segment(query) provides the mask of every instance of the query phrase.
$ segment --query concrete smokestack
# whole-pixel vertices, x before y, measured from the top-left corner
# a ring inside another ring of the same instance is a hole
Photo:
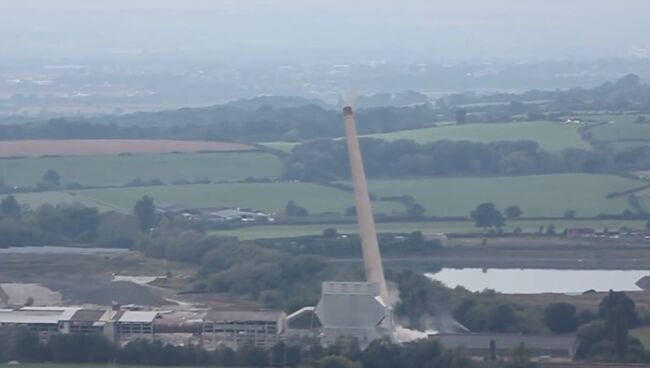
[[[385,303],[390,303],[384,273],[376,232],[373,214],[371,206],[365,174],[359,144],[354,116],[351,106],[344,106],[343,111],[344,123],[355,196],[356,208],[362,246],[363,259],[366,276],[367,281],[378,283],[380,288],[380,294]]]

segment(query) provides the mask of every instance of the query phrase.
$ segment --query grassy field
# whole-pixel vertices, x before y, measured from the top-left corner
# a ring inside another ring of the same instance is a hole
[[[624,124],[633,124],[637,118],[637,117],[641,115],[646,117],[646,119],[650,119],[650,115],[644,114],[636,114],[629,113],[625,114],[590,114],[578,115],[574,117],[587,122],[608,122]]]
[[[521,122],[516,123],[471,124],[463,125],[450,125],[378,134],[367,135],[366,137],[371,137],[389,140],[410,139],[420,143],[424,143],[442,140],[467,140],[481,142],[488,142],[510,140],[536,140],[542,148],[551,151],[558,151],[572,147],[589,149],[588,143],[582,140],[577,131],[578,127],[554,122]]]
[[[479,203],[492,202],[502,209],[511,205],[518,205],[523,211],[525,216],[540,217],[562,216],[568,210],[575,210],[578,216],[593,216],[603,213],[620,213],[629,206],[625,197],[607,199],[606,195],[613,192],[619,192],[644,185],[647,182],[608,175],[571,174],[557,174],[555,175],[543,175],[485,178],[458,178],[403,180],[374,180],[369,182],[370,191],[379,197],[386,196],[411,195],[415,200],[426,208],[426,214],[432,216],[467,216]]]
[[[32,186],[39,182],[46,171],[50,169],[57,171],[62,176],[62,183],[78,182],[84,185],[98,186],[123,185],[137,178],[148,180],[159,179],[166,183],[184,179],[193,180],[208,178],[215,181],[239,181],[250,177],[274,179],[282,175],[284,170],[282,160],[271,154],[251,151],[247,152],[201,153],[169,154],[125,155],[79,156],[14,159],[0,159],[0,177],[7,185]]]
[[[601,114],[599,115],[580,115],[578,117],[586,121],[599,122],[606,122],[607,124],[595,127],[589,130],[589,131],[596,140],[607,141],[612,148],[621,149],[650,145],[650,123],[642,124],[634,124],[635,120],[638,118],[639,114]],[[646,115],[640,114],[650,121],[650,115]],[[647,141],[633,141],[641,139]]]
[[[306,208],[313,214],[329,212],[343,213],[345,209],[354,203],[352,194],[331,188],[313,184],[288,182],[281,183],[211,184],[141,187],[78,190],[65,193],[54,192],[17,194],[16,198],[21,203],[38,204],[48,202],[69,202],[78,201],[84,204],[96,205],[102,209],[111,208],[123,211],[131,211],[136,201],[145,195],[152,196],[157,203],[174,203],[200,207],[251,207],[262,210],[274,212],[283,212],[288,201],[293,199],[301,206]],[[404,212],[404,207],[396,202],[375,202],[376,212],[383,213]]]
[[[627,147],[631,146],[650,145],[650,123],[642,124],[608,123],[610,124],[601,125],[589,130],[594,138],[599,140],[616,143]],[[637,140],[642,139],[646,140],[645,142],[633,141],[627,141],[630,140]]]
[[[322,234],[323,230],[329,228],[337,229],[338,233],[349,234],[358,234],[358,228],[356,224],[320,224],[316,225],[291,225],[253,226],[230,230],[215,231],[212,233],[239,237],[243,240],[308,236]],[[552,223],[559,233],[567,228],[573,228],[588,227],[600,230],[606,228],[613,230],[625,227],[636,229],[642,229],[646,226],[644,221],[636,220],[557,220],[551,221],[520,220],[516,221],[508,221],[503,231],[509,232],[517,228],[529,233],[537,232],[540,226],[547,226]],[[448,233],[466,233],[483,231],[473,226],[473,222],[465,221],[452,221],[448,222],[410,222],[376,223],[377,231],[381,233],[391,233],[421,231],[425,234]]]
[[[82,155],[116,155],[124,153],[139,154],[182,152],[191,153],[205,151],[223,152],[232,151],[243,151],[254,150],[252,146],[238,143],[203,141],[136,139],[73,139],[69,140],[26,140],[0,141],[0,157],[39,157],[49,155],[65,156]]]
[[[578,216],[595,216],[602,213],[618,214],[629,207],[626,196],[607,199],[607,194],[639,187],[648,182],[607,175],[568,174],[483,178],[457,178],[390,180],[373,180],[369,182],[370,189],[377,197],[409,195],[426,208],[426,216],[467,216],[480,203],[493,202],[502,210],[511,205],[518,205],[527,217],[562,217],[567,210],[575,210]],[[145,195],[153,196],[157,203],[165,202],[204,207],[250,207],[273,212],[283,212],[287,202],[292,199],[312,213],[340,213],[353,204],[352,194],[320,185],[292,182],[271,183],[245,183],[177,185],[77,190],[62,192],[25,193],[16,195],[19,202],[34,206],[45,203],[78,202],[104,209],[130,211],[135,202]],[[374,207],[375,213],[395,213],[404,211],[403,206],[394,202],[376,201]]]
[[[95,207],[102,211],[111,211],[109,210],[125,211],[122,208],[89,197],[68,192],[36,192],[34,193],[23,193],[14,195],[19,203],[27,205],[31,208],[36,208],[45,204],[51,204],[55,205],[61,203],[79,203],[89,207]],[[0,199],[4,197],[0,195]]]
[[[641,327],[630,330],[630,334],[634,337],[638,338],[646,349],[650,349],[650,327]]]

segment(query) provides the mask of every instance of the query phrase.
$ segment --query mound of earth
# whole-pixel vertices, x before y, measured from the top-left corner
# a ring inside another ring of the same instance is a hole
[[[644,276],[636,282],[636,286],[644,290],[650,290],[650,276]]]

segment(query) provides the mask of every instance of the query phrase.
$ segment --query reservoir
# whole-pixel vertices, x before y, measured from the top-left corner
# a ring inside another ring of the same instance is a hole
[[[636,291],[641,290],[635,283],[644,276],[650,276],[650,270],[565,270],[543,269],[490,269],[470,268],[460,269],[444,268],[440,271],[435,273],[426,273],[427,277],[440,281],[449,287],[462,286],[471,291],[481,291],[487,288],[504,293],[520,293],[524,294],[543,293],[563,293],[570,294],[581,293],[592,289],[598,291],[607,291],[611,289],[618,291]]]

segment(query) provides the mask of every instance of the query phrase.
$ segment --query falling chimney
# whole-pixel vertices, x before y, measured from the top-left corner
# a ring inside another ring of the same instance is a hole
[[[359,144],[354,116],[351,106],[345,106],[343,109],[344,123],[348,150],[354,189],[357,217],[360,233],[364,266],[367,281],[370,282],[378,283],[380,288],[380,295],[385,303],[390,303],[381,258],[376,231],[361,154]]]

